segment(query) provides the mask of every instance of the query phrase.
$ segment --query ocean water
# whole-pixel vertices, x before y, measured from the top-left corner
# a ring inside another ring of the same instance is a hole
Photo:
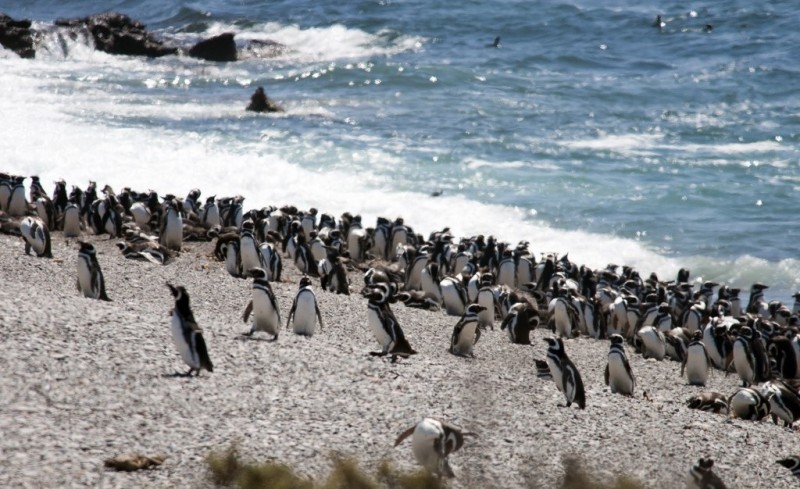
[[[195,186],[205,195],[244,195],[246,207],[288,204],[334,213],[359,212],[369,224],[378,216],[402,217],[423,235],[448,225],[456,235],[491,234],[508,241],[529,240],[535,253],[556,251],[595,268],[616,262],[672,279],[680,267],[691,268],[693,280],[715,280],[747,289],[756,279],[770,285],[766,298],[787,301],[800,286],[798,215],[800,211],[800,70],[798,54],[800,13],[792,1],[559,1],[429,2],[417,0],[303,1],[0,1],[0,10],[16,18],[30,18],[45,32],[34,60],[24,60],[0,49],[0,143],[3,171],[40,176],[48,192],[57,178],[85,188],[88,181],[182,195]],[[277,57],[218,64],[179,56],[152,59],[112,56],[96,51],[86,39],[71,39],[52,25],[55,18],[73,18],[111,9],[140,20],[168,43],[188,47],[202,38],[233,31],[238,42],[270,39],[288,48]],[[243,110],[258,85],[287,110],[277,115],[252,114]],[[501,36],[500,48],[489,47],[496,36]],[[652,25],[661,14],[664,27]]]

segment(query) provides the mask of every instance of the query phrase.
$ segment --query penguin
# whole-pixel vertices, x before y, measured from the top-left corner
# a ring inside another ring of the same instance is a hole
[[[421,290],[422,288],[421,284],[422,270],[425,269],[429,261],[430,257],[428,250],[423,247],[412,261],[411,265],[407,268],[405,290]]]
[[[769,404],[771,417],[776,425],[778,418],[784,421],[784,426],[792,428],[793,423],[800,417],[800,399],[796,393],[781,381],[770,381],[762,385],[761,392],[763,396]]]
[[[25,253],[29,255],[32,248],[38,257],[52,258],[50,233],[42,220],[36,217],[24,217],[20,222],[20,232],[25,243]]]
[[[722,481],[712,470],[714,462],[709,458],[700,458],[696,464],[690,469],[690,480],[686,487],[693,487],[699,489],[726,489],[726,485]]]
[[[455,277],[445,276],[439,284],[445,309],[448,315],[458,316],[462,316],[465,312],[468,301],[466,291],[462,284]]]
[[[609,338],[611,343],[606,367],[604,375],[605,383],[609,386],[612,393],[619,393],[628,396],[633,396],[635,385],[635,379],[633,374],[624,349],[624,339],[620,334],[615,334]]]
[[[795,456],[797,455],[778,460],[777,463],[790,470],[792,474],[796,477],[800,478],[800,456]]]
[[[159,239],[161,244],[169,249],[177,251],[181,251],[183,239],[183,213],[178,202],[174,196],[168,196],[168,199],[163,203],[164,209],[160,226],[160,230]]]
[[[511,288],[516,288],[516,263],[512,255],[512,250],[506,249],[503,253],[503,259],[500,261],[499,266],[497,284],[500,285],[505,285]]]
[[[703,340],[709,357],[713,365],[718,369],[727,370],[732,360],[732,343],[728,331],[728,327],[727,323],[723,322],[716,323],[710,322],[703,331]]]
[[[287,321],[287,328],[292,324],[294,333],[310,337],[314,334],[316,327],[316,320],[319,319],[320,329],[323,330],[323,321],[309,277],[304,276],[300,279],[298,292],[296,293]]]
[[[659,330],[653,326],[644,326],[636,333],[636,337],[641,340],[643,347],[644,347],[642,352],[644,359],[653,358],[659,361],[663,360],[666,355],[666,340],[664,334]]]
[[[396,294],[395,298],[400,301],[403,302],[406,307],[416,308],[426,310],[437,311],[441,308],[434,300],[427,297],[420,291],[404,291]]]
[[[374,356],[380,356],[391,355],[393,363],[398,356],[405,358],[417,353],[412,349],[403,332],[394,314],[391,310],[389,303],[392,298],[392,287],[385,283],[378,283],[370,288],[366,296],[368,300],[368,325],[382,348],[380,352],[370,352]]]
[[[77,282],[77,288],[85,297],[107,301],[111,301],[106,294],[104,279],[97,257],[95,246],[91,243],[79,242],[80,247],[78,255],[78,260],[77,267],[78,271]]]
[[[310,208],[308,212],[304,213],[301,220],[301,226],[306,237],[311,235],[310,234],[316,227],[316,216],[319,211],[315,208]]]
[[[538,326],[539,319],[537,310],[527,302],[520,302],[513,305],[503,319],[501,326],[501,330],[508,329],[510,341],[515,344],[531,344],[530,339],[530,334],[531,330]]]
[[[448,462],[448,456],[463,447],[465,436],[477,436],[472,433],[465,432],[445,422],[431,418],[424,418],[414,426],[410,427],[399,435],[394,444],[395,448],[407,438],[412,435],[412,450],[418,463],[437,476],[451,478],[455,476],[453,471]]]
[[[6,207],[8,214],[13,217],[23,217],[28,211],[28,202],[25,193],[24,181],[26,177],[22,176],[14,176],[12,181],[10,193]]]
[[[690,397],[686,403],[688,408],[692,409],[696,409],[704,411],[708,411],[719,414],[724,410],[725,414],[727,415],[729,411],[728,402],[727,398],[723,395],[717,392],[706,392]]]
[[[225,252],[225,268],[231,276],[239,278],[244,278],[242,273],[241,258],[238,239],[232,239],[226,243],[224,248]]]
[[[746,387],[739,387],[735,393],[728,398],[728,403],[730,415],[741,419],[757,421],[766,417],[769,412],[769,403],[757,389]]]
[[[442,292],[440,287],[439,268],[439,264],[430,261],[422,270],[420,276],[420,283],[422,291],[430,298],[440,304],[442,303]]]
[[[800,377],[800,372],[798,362],[798,358],[792,341],[785,336],[781,335],[771,336],[768,348],[769,357],[775,361],[775,366],[777,374],[782,378],[787,379],[794,379]]]
[[[480,338],[479,315],[485,308],[478,304],[470,304],[467,308],[464,315],[455,325],[451,338],[449,352],[455,355],[462,356],[470,356],[474,357],[473,351],[473,347]]]
[[[156,264],[164,265],[171,257],[169,250],[154,242],[131,243],[123,241],[116,244],[126,259],[141,259]]]
[[[251,219],[247,219],[243,222],[239,240],[239,249],[241,264],[244,276],[248,277],[251,271],[264,266],[258,241],[255,235],[254,228],[254,224]]]
[[[216,203],[216,196],[211,196],[206,199],[205,204],[202,209],[201,216],[200,214],[202,224],[209,228],[216,226],[221,225],[221,221],[219,209]]]
[[[573,320],[575,316],[568,297],[568,291],[565,289],[557,289],[558,296],[553,298],[548,305],[548,312],[552,322],[552,326],[557,334],[563,338],[569,338],[573,336]]]
[[[246,307],[243,316],[243,321],[247,324],[251,311],[253,314],[253,323],[251,329],[248,333],[244,333],[244,336],[251,336],[257,331],[263,331],[274,336],[271,341],[277,341],[282,322],[280,316],[280,312],[277,301],[267,277],[266,271],[261,268],[255,268],[249,271],[249,276],[253,277],[252,294],[252,298]]]
[[[81,233],[81,229],[80,206],[72,199],[70,199],[63,210],[63,233],[65,238],[75,237],[79,237]]]
[[[190,212],[197,215],[199,214],[199,209],[198,200],[201,196],[201,192],[198,188],[194,188],[189,191],[182,204],[183,208],[183,212]]]
[[[490,327],[492,330],[495,316],[495,311],[500,309],[494,291],[492,288],[492,283],[495,276],[491,273],[484,273],[481,277],[481,286],[476,297],[475,302],[484,308],[478,314],[480,328]]]
[[[565,351],[562,338],[558,337],[552,338],[543,338],[548,344],[547,362],[557,386],[564,395],[566,400],[566,407],[570,407],[572,403],[576,403],[580,409],[585,409],[585,392],[583,383],[579,372],[576,367],[568,357]]]
[[[281,282],[282,266],[282,259],[275,246],[273,243],[267,242],[268,243],[263,243],[259,246],[262,263],[261,267],[267,272],[268,281]]]
[[[687,353],[683,360],[681,370],[681,377],[686,373],[688,384],[690,385],[705,386],[711,366],[711,362],[708,355],[703,339],[703,333],[700,331],[695,331],[691,341],[687,349]]]
[[[182,358],[190,367],[189,372],[178,376],[191,376],[194,371],[198,377],[202,368],[213,373],[213,366],[208,354],[205,342],[202,335],[202,330],[195,321],[190,305],[189,295],[183,286],[176,286],[166,283],[175,300],[175,306],[171,313],[171,329],[172,339]]]
[[[735,369],[741,380],[744,388],[756,383],[766,380],[767,375],[765,369],[769,369],[769,363],[766,357],[763,346],[758,338],[756,338],[752,329],[747,326],[743,326],[739,331],[733,346],[733,362]]]
[[[768,308],[768,304],[764,297],[764,291],[770,287],[759,282],[757,282],[751,285],[749,300],[745,312],[757,315],[763,318],[769,317]]]

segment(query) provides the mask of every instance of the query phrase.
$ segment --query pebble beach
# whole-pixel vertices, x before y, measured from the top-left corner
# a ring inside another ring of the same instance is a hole
[[[678,362],[646,360],[626,347],[638,385],[633,399],[610,393],[603,380],[609,342],[583,338],[565,340],[566,350],[583,375],[587,396],[586,410],[558,406],[564,399],[552,381],[537,378],[534,359],[545,359],[548,329],[533,330],[530,346],[511,344],[497,321],[475,347],[475,358],[456,357],[446,351],[456,317],[397,305],[392,307],[417,355],[395,362],[367,354],[379,348],[367,325],[367,301],[357,293],[363,283],[360,272],[351,273],[351,296],[316,291],[325,327],[310,339],[284,331],[275,343],[261,332],[248,339],[240,335],[250,328],[240,319],[250,297],[251,280],[233,278],[213,256],[213,243],[187,243],[177,259],[164,266],[125,259],[107,236],[82,237],[96,245],[111,303],[84,298],[76,290],[77,241],[53,232],[53,260],[25,255],[21,238],[0,235],[0,264],[4,285],[0,290],[0,336],[4,351],[0,361],[0,487],[207,487],[205,456],[236,443],[244,459],[283,461],[309,477],[322,477],[330,469],[332,453],[354,458],[368,470],[386,458],[405,470],[417,467],[408,443],[392,448],[398,434],[425,416],[436,417],[479,435],[449,458],[457,476],[449,487],[531,487],[531,481],[550,488],[563,476],[562,457],[581,456],[587,469],[607,478],[626,473],[649,487],[681,487],[699,457],[713,457],[716,473],[730,487],[796,487],[793,475],[775,461],[800,451],[797,433],[767,421],[753,422],[688,409],[684,402],[695,393],[714,390],[730,396],[739,384],[738,377],[714,370],[706,388],[687,386]],[[165,283],[186,286],[196,320],[203,329],[214,370],[189,379],[172,376],[186,369],[170,339],[169,316],[174,302]],[[132,473],[116,472],[104,468],[103,460],[128,452],[167,456],[162,467]],[[300,275],[287,260],[281,282],[272,284],[285,322]]]

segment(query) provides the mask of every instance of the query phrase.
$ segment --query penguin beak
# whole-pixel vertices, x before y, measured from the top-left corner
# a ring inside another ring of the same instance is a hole
[[[168,286],[173,296],[176,297],[178,296],[178,290],[172,284],[168,283],[166,285]]]

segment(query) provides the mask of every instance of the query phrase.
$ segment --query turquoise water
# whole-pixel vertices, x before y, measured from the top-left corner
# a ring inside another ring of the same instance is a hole
[[[199,186],[207,196],[242,194],[250,206],[290,203],[334,212],[359,211],[367,218],[403,216],[423,234],[450,225],[458,234],[486,233],[510,240],[529,239],[535,252],[559,251],[593,267],[622,262],[671,278],[682,265],[691,268],[694,279],[715,279],[746,288],[757,279],[771,285],[771,298],[786,300],[800,285],[797,238],[800,120],[797,11],[790,2],[617,2],[499,1],[434,5],[420,1],[306,2],[139,1],[95,2],[0,2],[0,12],[33,19],[46,31],[36,60],[22,60],[0,52],[3,167],[13,173],[40,174],[45,182],[61,178],[84,187],[87,180],[180,194]],[[94,51],[84,39],[70,40],[51,27],[55,18],[81,16],[112,9],[141,20],[166,41],[188,47],[199,39],[227,31],[235,32],[238,43],[267,38],[288,46],[279,57],[217,64],[177,56],[152,60],[115,57]],[[276,116],[244,113],[250,94],[259,84],[288,111]],[[660,30],[652,24],[659,13],[665,24]],[[501,35],[501,48],[487,47]]]

